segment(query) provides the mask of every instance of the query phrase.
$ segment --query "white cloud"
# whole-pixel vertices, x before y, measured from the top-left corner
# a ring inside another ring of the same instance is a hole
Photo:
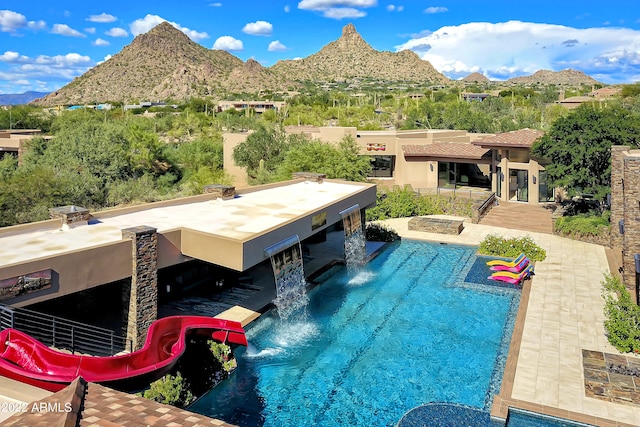
[[[51,33],[65,36],[74,37],[85,37],[87,36],[78,31],[72,28],[65,24],[54,24]]]
[[[144,18],[134,21],[130,26],[130,30],[133,35],[136,36],[147,32],[159,24],[166,21],[173,26],[187,35],[188,37],[197,42],[210,37],[206,32],[198,32],[182,26],[178,24],[164,19],[156,15],[147,14]]]
[[[271,23],[264,21],[257,21],[252,23],[248,23],[243,27],[242,31],[247,34],[261,36],[271,36],[273,31],[273,27]]]
[[[230,36],[220,36],[214,43],[212,49],[220,50],[233,51],[241,51],[244,49],[243,42]]]
[[[129,35],[127,31],[125,29],[117,27],[114,27],[104,33],[107,35],[113,37],[126,37]]]
[[[357,9],[351,8],[331,8],[323,11],[323,16],[327,18],[337,19],[338,20],[348,18],[358,18],[366,16],[366,13]]]
[[[303,0],[298,3],[299,9],[321,12],[324,17],[338,20],[346,18],[358,18],[366,16],[366,12],[359,9],[364,8],[373,7],[377,5],[377,0]]]
[[[330,8],[341,7],[351,7],[362,8],[373,7],[377,5],[377,0],[303,0],[299,2],[298,7],[299,9],[314,10],[322,10]]]
[[[41,55],[36,58],[35,63],[42,65],[47,65],[61,68],[68,67],[72,67],[80,65],[84,66],[89,65],[93,62],[90,57],[85,55],[81,55],[77,53],[69,53],[65,55],[59,55],[51,56]]]
[[[28,21],[24,15],[10,10],[0,10],[0,32],[16,33],[19,29],[27,28],[36,31],[46,29],[46,24],[43,20],[37,21]]]
[[[21,55],[16,52],[5,52],[0,59],[14,65],[8,70],[0,71],[0,79],[13,85],[22,85],[29,86],[33,89],[53,90],[67,83],[74,78],[86,72],[94,64],[89,57],[75,53],[70,53],[65,55],[49,56],[42,55],[35,58],[31,58]]]
[[[285,14],[286,13],[290,12],[290,7],[289,5],[285,5],[284,10]]]
[[[96,28],[94,27],[88,27],[90,28],[86,28],[83,30],[87,33],[91,34],[95,34],[96,32]]]
[[[86,20],[91,22],[102,23],[110,23],[115,21],[118,19],[114,16],[106,13],[103,13],[99,15],[90,15]]]
[[[110,44],[109,42],[100,38],[97,38],[92,44],[96,46],[109,46]]]
[[[216,3],[211,3],[210,6],[215,7],[221,7],[222,5],[222,3],[218,2],[214,2]]]
[[[102,63],[107,61],[113,57],[111,56],[113,55],[110,54],[106,55],[104,59],[102,61],[98,61],[97,65],[101,64]]]
[[[4,54],[0,55],[0,62],[15,63],[26,62],[30,59],[27,56],[21,55],[17,52],[9,51],[5,51]]]
[[[28,23],[25,16],[19,13],[9,10],[0,10],[0,30],[3,32],[14,32],[22,28],[26,27]]]
[[[268,51],[273,52],[277,52],[286,51],[287,47],[278,40],[275,40],[270,43],[268,47]]]
[[[439,71],[452,78],[459,78],[477,70],[492,79],[505,79],[521,75],[529,75],[541,69],[557,71],[568,68],[577,69],[608,83],[618,82],[622,75],[633,76],[640,75],[640,31],[622,28],[599,28],[579,29],[565,26],[514,21],[499,23],[470,23],[457,26],[447,26],[397,46],[397,50],[410,49],[419,54],[421,58],[428,61]]]
[[[395,11],[400,12],[404,10],[404,6],[400,5],[389,4],[386,8],[388,12],[393,12]]]
[[[424,10],[424,13],[428,14],[432,14],[443,13],[447,12],[449,10],[445,7],[437,6],[431,6],[433,7],[429,7]]]
[[[41,21],[29,21],[27,25],[28,28],[34,30],[42,30],[46,29],[46,25],[45,21],[39,20]]]

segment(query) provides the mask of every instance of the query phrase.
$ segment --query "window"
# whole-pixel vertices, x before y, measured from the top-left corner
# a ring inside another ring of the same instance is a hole
[[[395,158],[395,156],[372,156],[372,164],[371,162],[372,169],[370,175],[372,177],[393,177]]]
[[[521,150],[514,149],[508,151],[508,160],[511,162],[528,163],[529,161],[529,151],[525,149]]]

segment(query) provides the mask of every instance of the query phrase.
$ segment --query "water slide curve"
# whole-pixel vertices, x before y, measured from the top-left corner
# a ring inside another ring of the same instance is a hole
[[[100,383],[117,389],[130,391],[142,389],[152,381],[160,378],[172,369],[186,349],[187,337],[193,334],[210,337],[219,342],[246,346],[247,342],[244,330],[239,322],[203,316],[171,316],[156,320],[149,328],[144,345],[141,349],[131,353],[107,357],[103,357],[69,354],[51,349],[27,334],[11,328],[0,331],[0,375],[51,391],[59,391],[79,376],[90,382]]]

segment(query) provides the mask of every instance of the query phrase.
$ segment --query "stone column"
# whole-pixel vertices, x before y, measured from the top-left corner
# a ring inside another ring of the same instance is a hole
[[[627,288],[635,298],[637,302],[636,273],[634,258],[634,254],[640,254],[640,156],[634,155],[632,156],[625,156],[623,166],[624,189],[623,193],[624,211],[623,216],[625,227],[623,238],[623,280]],[[617,226],[617,224],[612,224],[612,227]]]
[[[623,236],[619,230],[619,221],[623,220],[624,210],[624,188],[623,184],[624,152],[629,150],[629,146],[612,146],[611,151],[611,215],[610,219],[611,223],[610,242],[610,246],[615,250],[622,250],[623,240]]]
[[[122,230],[122,237],[132,239],[132,274],[130,286],[125,286],[123,290],[124,323],[126,327],[126,334],[128,343],[130,339],[134,351],[141,348],[145,341],[148,329],[157,318],[158,289],[157,280],[157,229],[149,226],[138,226]]]

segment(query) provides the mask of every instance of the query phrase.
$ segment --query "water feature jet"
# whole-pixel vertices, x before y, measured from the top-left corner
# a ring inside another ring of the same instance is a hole
[[[293,313],[306,306],[308,302],[308,298],[306,292],[306,281],[304,273],[301,244],[298,235],[294,235],[265,249],[265,252],[270,258],[274,274],[276,290],[276,298],[274,302],[281,319],[288,319]]]
[[[345,261],[348,269],[352,269],[362,267],[366,262],[366,241],[361,216],[361,212],[358,204],[353,206],[340,212],[343,220],[343,224],[345,239],[344,243],[345,251]]]

